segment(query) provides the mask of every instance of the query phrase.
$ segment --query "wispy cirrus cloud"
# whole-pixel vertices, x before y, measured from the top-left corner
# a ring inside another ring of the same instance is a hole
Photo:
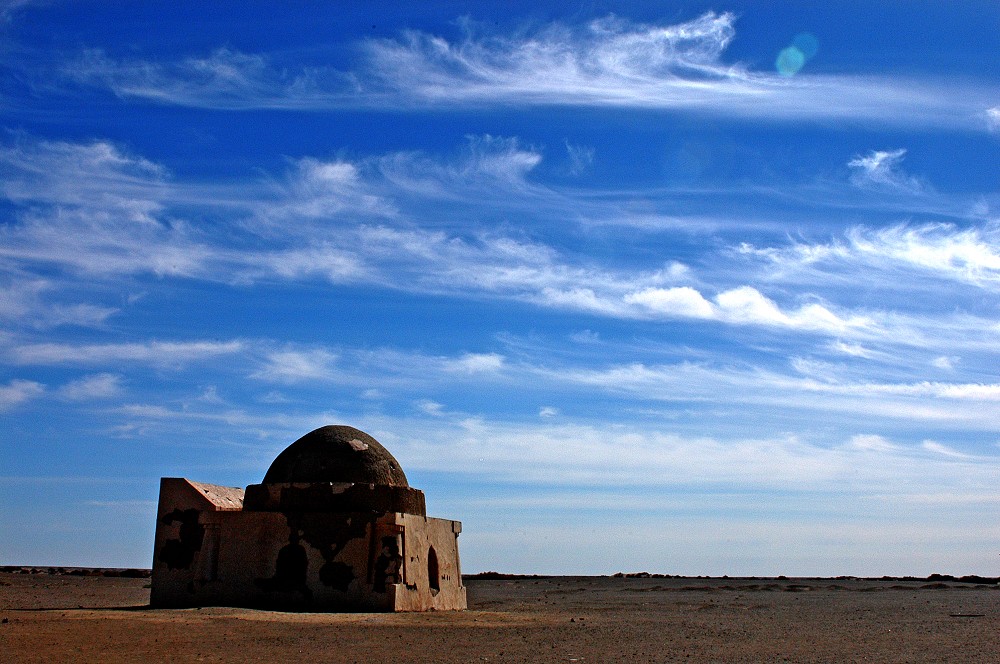
[[[950,356],[944,355],[933,359],[931,363],[934,366],[938,368],[950,371],[954,370],[956,366],[960,361],[960,356]]]
[[[572,144],[568,141],[564,141],[569,161],[569,166],[568,170],[571,175],[579,175],[590,169],[595,159],[595,149],[591,147]]]
[[[202,265],[212,252],[204,243],[193,239],[184,223],[174,223],[163,218],[164,198],[168,188],[165,169],[141,157],[131,155],[109,142],[99,141],[80,143],[41,141],[20,137],[15,143],[0,147],[0,161],[9,175],[0,185],[0,194],[16,206],[19,223],[4,226],[0,233],[0,256],[23,263],[60,264],[73,270],[93,274],[112,274],[151,272],[159,275],[192,276],[202,273]]]
[[[33,399],[41,395],[45,392],[45,386],[35,381],[20,379],[13,379],[5,385],[0,385],[0,412],[4,412]]]
[[[813,118],[835,118],[983,128],[982,113],[995,98],[996,87],[969,88],[960,100],[945,86],[896,79],[842,75],[800,75],[790,79],[771,72],[753,72],[738,63],[725,63],[721,57],[736,33],[734,14],[709,12],[695,19],[674,25],[637,24],[612,16],[580,25],[553,24],[512,36],[478,35],[471,28],[461,40],[452,41],[426,33],[408,32],[399,40],[369,41],[365,46],[371,58],[369,70],[379,84],[374,89],[395,95],[402,104],[443,106],[488,104],[598,106],[686,110],[778,120]]]
[[[273,200],[264,199],[255,211],[255,218],[285,222],[327,221],[340,218],[345,214],[377,219],[397,217],[398,213],[390,198],[381,194],[371,181],[371,175],[363,173],[366,163],[356,163],[342,159],[323,160],[312,157],[303,157],[291,163],[291,169]],[[261,227],[254,227],[255,232],[262,232]]]
[[[447,360],[445,364],[446,370],[462,373],[471,374],[475,374],[490,373],[498,371],[503,368],[505,359],[502,355],[495,353],[466,353],[455,359]]]
[[[567,263],[549,246],[496,235],[455,235],[425,227],[422,213],[412,210],[440,191],[487,190],[500,197],[503,187],[523,188],[523,173],[539,161],[539,154],[521,149],[513,142],[488,137],[475,141],[456,165],[439,164],[435,170],[410,162],[404,169],[398,156],[380,160],[375,169],[341,160],[324,161],[306,157],[294,164],[286,182],[276,188],[270,183],[246,187],[244,210],[232,210],[229,192],[206,193],[202,188],[164,180],[164,169],[108,143],[68,144],[24,139],[0,152],[12,175],[0,190],[15,205],[15,221],[1,230],[0,256],[20,264],[26,270],[49,264],[96,279],[125,274],[150,274],[240,283],[265,278],[297,279],[321,277],[333,282],[360,281],[404,290],[495,293],[545,304],[558,298],[551,293],[600,288],[600,282],[628,279],[636,283],[636,275],[613,276]],[[37,278],[33,289],[23,284],[7,294],[3,309],[16,316],[41,306],[36,295],[46,287]],[[173,212],[175,200],[195,208],[230,232],[208,236]],[[405,214],[395,210],[385,194],[390,191],[411,209]],[[109,316],[110,310],[74,310],[77,319],[89,311],[92,317]],[[413,178],[418,171],[425,174],[419,184]]]
[[[791,489],[800,487],[809,491],[870,494],[872,486],[880,486],[884,498],[894,502],[901,494],[940,493],[944,485],[957,492],[981,491],[989,486],[999,460],[995,457],[945,457],[936,445],[907,445],[873,434],[858,434],[828,446],[794,436],[750,439],[676,435],[647,427],[618,426],[610,430],[579,423],[510,423],[471,418],[437,416],[418,420],[374,419],[375,427],[389,431],[407,431],[407,436],[384,436],[407,468],[445,470],[440,460],[448,459],[448,470],[476,474],[528,484],[604,486],[610,481],[626,486],[709,485]]]
[[[1000,130],[1000,107],[992,107],[986,110],[987,127],[990,131],[994,131]]]
[[[852,343],[847,343],[841,340],[836,340],[827,345],[828,349],[837,354],[869,359],[875,358],[878,354],[860,344]]]
[[[290,384],[305,381],[330,381],[337,373],[336,365],[338,355],[322,348],[305,349],[286,348],[267,353],[263,366],[256,371],[250,374],[251,378],[267,381]]]
[[[926,187],[918,178],[904,173],[900,167],[901,162],[906,153],[905,148],[889,151],[873,151],[867,155],[854,158],[847,165],[852,169],[851,182],[857,186],[865,188],[874,188],[887,191],[912,195],[923,193]]]
[[[559,394],[574,404],[581,395],[615,401],[626,395],[633,409],[654,408],[660,405],[694,404],[706,414],[698,421],[703,424],[734,409],[750,413],[766,407],[768,418],[803,412],[821,413],[827,422],[865,423],[874,417],[931,426],[944,430],[1000,431],[1000,419],[992,415],[1000,398],[1000,384],[965,380],[889,379],[888,358],[877,355],[867,364],[833,354],[827,359],[793,357],[786,366],[765,367],[741,362],[729,365],[720,359],[663,363],[619,361],[596,365],[588,354],[576,359],[562,352],[563,361],[556,361],[546,347],[520,347],[516,363],[498,353],[462,353],[452,356],[433,356],[390,348],[369,349],[337,348],[336,372],[316,377],[377,391],[379,399],[448,401],[456,418],[476,402],[477,390],[453,392],[457,385],[489,385],[491,395],[513,390],[521,399],[537,391],[539,412],[548,417],[564,410],[570,419],[582,416],[572,408],[561,409],[546,401]],[[310,374],[335,352],[328,349],[310,349],[324,354],[318,359],[302,354],[294,359]],[[636,352],[605,342],[600,357],[619,357]],[[896,359],[905,367],[910,360]],[[872,372],[884,377],[874,380]]]
[[[524,145],[516,138],[487,135],[467,136],[464,148],[455,158],[444,160],[416,152],[399,152],[379,158],[373,162],[380,174],[397,194],[415,195],[428,200],[448,200],[462,202],[476,202],[479,206],[490,200],[499,199],[511,193],[544,195],[545,191],[540,187],[529,183],[526,178],[544,159],[539,149]]]
[[[152,341],[137,343],[76,344],[64,343],[37,343],[15,344],[6,349],[6,354],[12,363],[22,365],[106,364],[112,362],[134,362],[157,365],[170,365],[237,353],[245,348],[244,341]]]
[[[58,286],[50,280],[36,277],[19,271],[15,271],[7,280],[0,277],[0,319],[37,329],[44,329],[66,325],[93,327],[99,326],[119,310],[115,308],[86,303],[74,303],[60,302],[57,294]],[[50,292],[54,297],[47,297]]]
[[[841,238],[825,243],[794,242],[785,247],[757,248],[745,245],[740,249],[743,253],[767,259],[783,277],[794,277],[795,273],[813,271],[827,273],[861,267],[882,272],[908,271],[930,279],[958,282],[992,290],[1000,284],[1000,229],[991,224],[961,228],[953,223],[896,224],[880,228],[857,226],[848,229]],[[911,289],[915,284],[911,281],[899,284]],[[894,282],[886,281],[884,288],[891,289]]]
[[[382,376],[386,387],[425,386],[438,382],[483,380],[500,385],[543,385],[557,393],[569,386],[587,387],[612,394],[624,391],[631,392],[640,400],[661,401],[716,401],[723,402],[764,399],[771,404],[794,403],[805,394],[918,399],[945,400],[986,403],[996,400],[1000,394],[995,384],[931,381],[899,382],[876,382],[867,377],[866,367],[854,364],[840,365],[814,360],[796,359],[791,362],[792,373],[752,366],[730,366],[686,361],[669,364],[653,364],[636,362],[595,367],[573,362],[566,364],[554,363],[543,346],[523,355],[518,362],[507,362],[503,356],[493,353],[465,353],[455,357],[438,358],[384,349],[367,356],[344,348],[341,372],[345,379],[374,375]],[[606,344],[602,355],[618,356],[622,350]],[[854,405],[869,408],[858,401]],[[759,389],[748,389],[755,384]]]
[[[416,402],[414,405],[417,409],[427,415],[434,417],[441,417],[445,415],[444,406],[443,404],[427,399],[423,399]]]
[[[962,459],[968,459],[969,455],[960,452],[950,447],[934,441],[924,441],[921,446],[924,450],[947,457]]]
[[[473,22],[464,22],[464,35],[456,40],[411,30],[396,39],[369,40],[359,44],[363,59],[355,70],[342,72],[321,64],[290,69],[267,54],[249,54],[227,48],[170,62],[115,58],[93,48],[62,67],[62,76],[73,83],[109,90],[121,97],[169,104],[224,109],[270,108],[321,109],[352,107],[476,107],[489,105],[621,107],[696,111],[773,120],[830,119],[877,120],[902,124],[950,126],[983,131],[992,126],[997,88],[991,85],[962,85],[870,76],[800,74],[789,78],[773,72],[755,72],[738,63],[726,63],[722,56],[737,32],[734,14],[709,12],[695,19],[675,24],[641,24],[612,16],[577,25],[556,23],[507,35],[483,33]]]
[[[614,17],[592,21],[582,28],[553,24],[533,33],[512,37],[494,36],[478,37],[470,31],[463,41],[453,43],[441,38],[413,31],[406,33],[402,41],[386,40],[367,42],[366,47],[372,61],[372,70],[380,75],[386,86],[427,102],[464,103],[501,102],[555,104],[570,103],[638,105],[669,101],[680,104],[697,96],[697,81],[707,84],[720,79],[737,80],[739,72],[719,64],[719,57],[735,34],[733,14],[708,13],[693,21],[671,26],[634,25]],[[453,85],[461,80],[464,90],[455,90]],[[651,89],[657,82],[660,89],[651,95]]]
[[[873,434],[858,434],[851,437],[845,446],[845,448],[866,451],[888,453],[895,453],[902,449],[900,445],[892,443],[882,436]]]
[[[121,419],[121,435],[135,435],[151,426],[197,426],[227,439],[242,433],[256,440],[292,440],[305,426],[343,420],[378,423],[369,401],[377,399],[380,410],[411,410],[467,432],[475,451],[496,431],[510,429],[517,417],[492,423],[479,420],[481,385],[492,395],[516,394],[516,402],[537,403],[521,414],[539,425],[523,429],[529,440],[561,440],[563,452],[592,460],[549,471],[549,477],[569,482],[587,482],[602,471],[628,473],[632,462],[620,459],[609,446],[625,429],[646,441],[651,455],[678,471],[704,472],[705,481],[746,481],[708,468],[692,456],[700,451],[727,460],[788,453],[816,471],[867,461],[859,455],[887,455],[904,464],[914,459],[967,461],[980,467],[995,462],[970,452],[982,446],[941,443],[930,446],[893,441],[880,432],[900,424],[926,438],[928,430],[979,437],[1000,433],[1000,420],[991,415],[1000,399],[1000,385],[986,382],[872,379],[854,360],[841,365],[805,359],[791,363],[791,370],[766,369],[743,362],[731,366],[719,361],[666,363],[611,361],[601,365],[563,353],[555,356],[544,348],[521,348],[516,362],[496,352],[462,352],[442,357],[390,348],[274,347],[270,342],[249,340],[236,349],[172,348],[150,344],[139,353],[133,348],[32,348],[28,351],[43,354],[33,363],[44,365],[106,362],[116,369],[69,382],[52,394],[69,402],[121,398],[126,381],[132,402],[108,411]],[[286,401],[276,406],[234,404],[203,388],[206,374],[232,370],[234,354],[239,354],[250,378],[261,382],[338,388],[338,413],[304,414]],[[719,432],[736,417],[742,428],[765,411],[768,422],[814,415],[839,431],[862,431],[840,448],[828,441],[807,443],[782,436],[750,440],[697,437],[704,427]],[[482,465],[498,453],[479,454],[464,448],[458,457],[468,461],[462,472],[486,472],[497,478],[524,464],[545,476],[534,460],[547,464],[545,451],[527,450],[515,462]],[[128,377],[141,366],[168,367],[188,383],[188,395],[145,393],[141,381]],[[0,402],[9,410],[46,393],[41,383],[19,380],[0,388]],[[418,431],[427,424],[395,422],[384,426],[385,432]],[[405,439],[392,446],[419,460],[422,454]],[[621,357],[623,350],[604,341],[601,357]],[[428,445],[450,440],[455,431],[436,430]],[[666,423],[659,410],[690,414]],[[582,432],[583,440],[562,439],[571,429]],[[778,473],[775,486],[787,486],[785,474]],[[171,350],[186,360],[161,357]],[[558,418],[568,429],[548,426]],[[437,469],[428,456],[424,467]],[[183,365],[198,361],[196,371]],[[263,463],[267,454],[255,448]],[[956,453],[948,457],[942,445]]]
[[[428,159],[409,153],[358,160],[302,158],[291,162],[285,177],[242,184],[243,202],[234,204],[232,190],[217,191],[171,178],[164,168],[106,142],[56,143],[23,138],[0,152],[12,175],[0,190],[13,205],[15,221],[0,230],[0,256],[18,267],[14,286],[0,300],[0,316],[58,324],[97,324],[118,310],[91,303],[50,304],[64,283],[79,288],[81,274],[98,282],[119,275],[153,275],[163,278],[192,278],[242,285],[268,280],[366,284],[403,292],[492,299],[619,319],[686,320],[775,331],[829,335],[852,345],[874,341],[922,345],[949,325],[956,329],[940,338],[961,342],[989,335],[990,325],[961,341],[958,334],[973,322],[934,320],[839,305],[837,284],[857,281],[848,268],[861,264],[880,270],[918,270],[981,284],[994,282],[1000,271],[1000,254],[991,228],[961,230],[942,225],[851,230],[842,240],[825,244],[794,243],[760,249],[744,243],[736,255],[764,261],[757,274],[738,275],[715,260],[711,270],[698,272],[675,259],[651,268],[604,261],[521,234],[506,234],[489,223],[504,209],[534,218],[569,217],[581,199],[534,184],[527,177],[543,157],[513,139],[473,138],[453,161]],[[809,272],[837,277],[831,280],[811,279],[816,291],[781,289]],[[42,266],[65,270],[65,282],[29,277]],[[192,211],[213,225],[211,235],[184,217]],[[468,222],[469,215],[482,215],[482,224]],[[700,258],[729,260],[722,254]]]
[[[18,136],[0,150],[0,161],[8,170],[8,175],[0,185],[0,190],[10,201],[68,205],[98,204],[103,207],[114,206],[123,213],[129,222],[151,222],[150,213],[160,206],[150,196],[168,175],[165,168],[140,156],[132,155],[106,140],[80,143],[38,140],[25,136]]]
[[[881,382],[866,380],[863,376],[809,375],[804,376],[755,367],[712,366],[690,362],[660,365],[640,363],[620,364],[603,367],[533,367],[528,371],[557,385],[582,387],[620,394],[651,402],[716,404],[728,408],[741,404],[754,408],[767,407],[772,413],[789,412],[822,412],[829,420],[847,418],[853,422],[876,416],[906,421],[919,421],[937,426],[964,427],[979,431],[1000,431],[1000,419],[982,414],[995,410],[994,404],[1000,399],[1000,384],[922,381],[914,382]]]
[[[691,487],[798,490],[828,498],[831,493],[870,496],[875,485],[881,498],[891,503],[921,495],[991,495],[1000,457],[925,438],[914,441],[871,432],[873,414],[879,412],[877,405],[858,418],[858,429],[830,440],[806,435],[783,434],[754,436],[698,433],[695,427],[688,434],[659,422],[633,420],[595,423],[546,405],[522,420],[514,418],[497,419],[469,414],[436,396],[421,396],[418,390],[395,414],[311,412],[271,413],[202,403],[198,408],[174,408],[152,403],[132,403],[114,409],[135,431],[153,423],[161,433],[196,422],[202,435],[217,430],[230,438],[239,434],[268,443],[247,445],[247,453],[263,464],[305,428],[329,423],[349,414],[352,421],[390,447],[409,473],[426,471],[454,473],[496,481],[548,487],[607,486],[610,481],[625,487]],[[996,421],[982,429],[996,431]]]
[[[876,261],[884,260],[936,274],[941,277],[992,288],[1000,281],[1000,230],[993,226],[961,229],[951,224],[925,224],[920,226],[908,226],[898,225],[875,231],[868,231],[858,228],[850,230],[848,237],[851,247],[861,255]]]
[[[87,376],[63,385],[59,390],[60,397],[70,401],[82,401],[100,399],[108,399],[120,396],[123,392],[122,379],[120,375],[108,373],[102,373]]]
[[[11,172],[0,191],[15,207],[15,222],[0,229],[0,256],[26,265],[51,264],[93,276],[141,274],[238,282],[263,278],[294,278],[324,276],[332,281],[388,281],[382,273],[388,263],[428,259],[436,244],[445,249],[455,238],[414,225],[428,221],[415,209],[440,196],[457,196],[457,202],[473,200],[473,192],[489,192],[501,201],[505,192],[525,189],[524,174],[542,159],[538,153],[519,148],[516,141],[486,137],[470,139],[467,152],[452,164],[399,154],[355,162],[307,157],[294,161],[284,180],[244,183],[240,192],[167,180],[165,169],[106,141],[81,144],[24,139],[0,149],[0,162]],[[197,212],[227,230],[225,234],[208,234],[177,211],[178,206]],[[393,199],[407,203],[406,213],[397,209]],[[19,309],[12,294],[5,308]],[[515,243],[508,242],[501,254],[509,254]]]
[[[88,49],[77,58],[63,64],[61,74],[74,83],[106,89],[123,98],[136,98],[167,104],[235,110],[253,108],[279,108],[288,109],[343,105],[350,90],[350,77],[327,67],[302,68],[293,74],[264,55],[244,53],[227,47],[221,47],[204,56],[191,56],[172,62],[154,62],[137,59],[115,59],[101,49]]]

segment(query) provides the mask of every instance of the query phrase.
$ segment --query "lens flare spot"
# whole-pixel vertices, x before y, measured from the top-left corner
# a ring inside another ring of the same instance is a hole
[[[804,66],[806,59],[803,53],[799,49],[794,46],[789,46],[781,51],[778,55],[775,65],[778,73],[784,76],[792,76],[798,73]]]
[[[812,34],[808,32],[803,32],[796,35],[793,39],[791,45],[800,51],[807,61],[811,59],[817,54],[819,48],[819,43],[817,38]]]

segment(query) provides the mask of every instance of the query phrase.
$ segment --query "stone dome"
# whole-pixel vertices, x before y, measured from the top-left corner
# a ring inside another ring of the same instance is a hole
[[[317,429],[303,436],[288,447],[276,457],[263,478],[263,484],[298,483],[350,483],[402,487],[410,487],[399,462],[376,439],[364,432],[352,427],[343,425],[329,425]]]

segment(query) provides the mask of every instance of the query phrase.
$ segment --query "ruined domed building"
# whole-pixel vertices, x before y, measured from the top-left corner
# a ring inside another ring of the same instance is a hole
[[[423,611],[466,608],[466,590],[461,581],[457,540],[461,527],[460,522],[426,517],[424,493],[410,487],[400,464],[376,439],[349,426],[325,426],[300,438],[276,457],[261,482],[244,490],[201,483],[182,478],[161,478],[152,575],[151,602],[152,607],[243,606],[309,610]]]

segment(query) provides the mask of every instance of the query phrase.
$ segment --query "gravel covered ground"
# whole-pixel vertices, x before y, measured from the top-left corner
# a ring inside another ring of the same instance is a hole
[[[1000,588],[994,584],[905,579],[741,579],[566,577],[468,580],[469,611],[414,614],[339,614],[287,613],[227,608],[149,610],[147,578],[0,573],[0,662],[88,661],[93,662],[143,661],[265,662],[270,661],[374,662],[654,662],[685,661],[736,662],[1000,662]]]

